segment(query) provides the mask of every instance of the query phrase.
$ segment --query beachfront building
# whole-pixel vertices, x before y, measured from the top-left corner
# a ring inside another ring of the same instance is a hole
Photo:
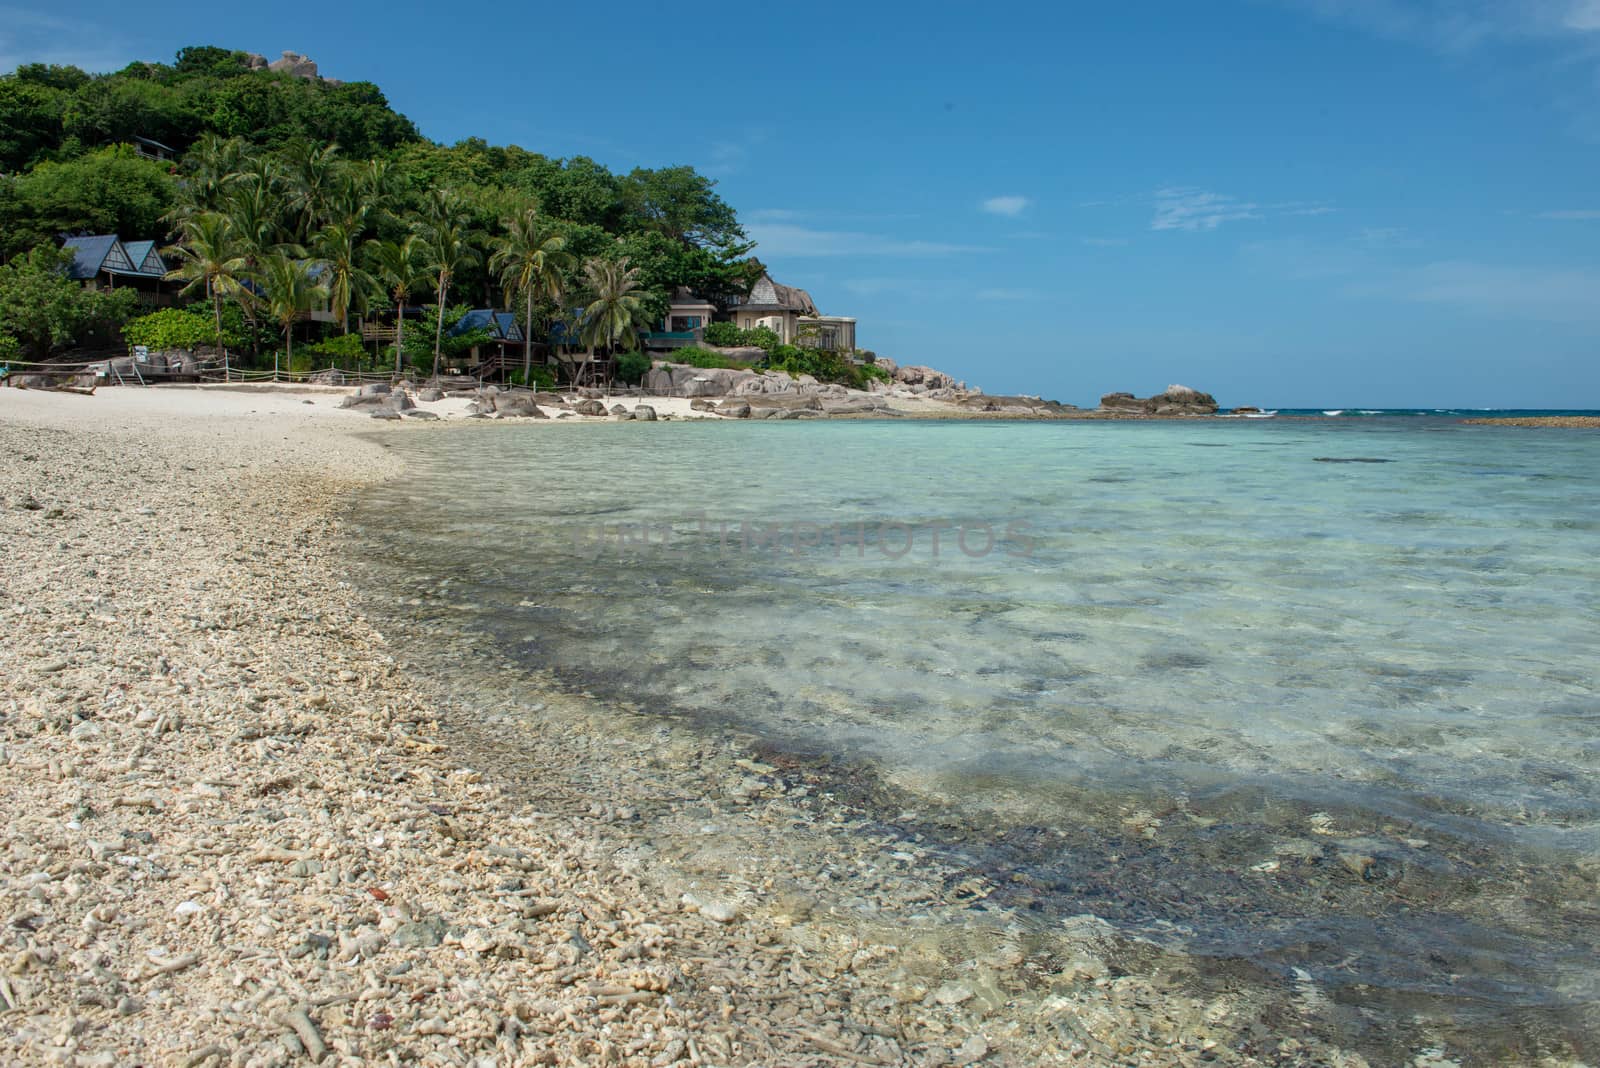
[[[797,345],[836,352],[853,353],[856,348],[856,319],[849,317],[813,315],[799,317]]]
[[[447,331],[447,336],[454,338],[476,330],[484,330],[489,336],[487,340],[470,348],[460,362],[464,363],[464,369],[480,375],[486,375],[510,366],[520,369],[524,359],[524,334],[514,313],[487,308],[471,310]]]
[[[805,290],[776,283],[765,272],[755,283],[747,295],[730,298],[728,312],[733,323],[741,329],[754,329],[763,326],[773,330],[784,344],[798,344],[801,318],[818,316],[818,310],[811,297]]]
[[[180,284],[164,282],[168,269],[154,242],[149,240],[123,242],[116,234],[69,237],[64,240],[63,248],[73,251],[73,261],[68,267],[68,276],[92,288],[101,289],[132,288],[137,291],[140,303],[149,306],[164,306],[172,304]]]
[[[716,306],[684,287],[678,287],[670,299],[668,310],[658,329],[641,334],[645,349],[655,351],[665,351],[704,344],[704,328],[713,321],[717,312]]]

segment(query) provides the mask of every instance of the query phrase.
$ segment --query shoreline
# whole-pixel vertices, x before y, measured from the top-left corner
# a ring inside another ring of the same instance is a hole
[[[426,1065],[485,1055],[498,1063],[745,1064],[1052,1064],[1141,1056],[1151,1062],[1272,1063],[1241,1039],[1255,1026],[1245,1004],[1199,1001],[1138,976],[1112,976],[1085,939],[1077,961],[1045,960],[997,921],[985,944],[951,956],[921,944],[914,917],[887,912],[873,925],[804,902],[805,892],[776,885],[730,896],[712,873],[733,859],[707,857],[705,885],[677,887],[651,868],[629,815],[596,789],[619,762],[600,740],[614,711],[579,697],[541,696],[512,722],[436,692],[408,673],[406,654],[359,609],[343,516],[352,495],[404,476],[384,440],[390,432],[289,394],[232,393],[195,406],[193,392],[131,391],[116,402],[0,390],[0,516],[9,549],[1,605],[11,626],[1,655],[0,744],[10,820],[0,890],[13,939],[1,1006],[18,1063],[267,1064],[399,1059]],[[866,865],[890,846],[836,807],[773,797],[742,805],[708,797],[750,833],[784,833],[781,821],[825,818],[818,847],[845,840]],[[741,745],[685,742],[684,759],[736,769]],[[1316,1063],[1365,1063],[1309,1040],[1296,1046]],[[895,885],[908,894],[929,879],[924,856]],[[539,714],[546,701],[570,705],[590,726]],[[745,777],[774,780],[758,761]]]
[[[1537,428],[1584,429],[1600,429],[1600,417],[1590,416],[1528,416],[1517,417],[1468,418],[1461,421],[1468,425]]]

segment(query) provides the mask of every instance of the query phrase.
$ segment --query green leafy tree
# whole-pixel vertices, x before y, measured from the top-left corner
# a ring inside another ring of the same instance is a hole
[[[16,173],[42,160],[59,145],[62,137],[62,116],[71,94],[60,88],[24,78],[20,70],[16,75],[0,77],[0,173]]]
[[[175,202],[174,181],[164,166],[142,158],[121,146],[101,150],[79,159],[61,163],[43,163],[6,184],[8,193],[0,198],[0,240],[7,258],[57,237],[61,233],[114,233],[127,238],[162,239],[168,230],[164,218]]]
[[[119,328],[132,314],[137,305],[137,294],[129,289],[104,291],[87,288],[67,276],[74,253],[43,244],[0,268],[0,331],[16,339],[21,352],[34,360],[43,360],[80,339],[92,330]]]
[[[286,346],[286,361],[292,371],[293,364],[293,323],[327,292],[314,278],[315,263],[279,250],[270,255],[261,266],[260,274],[269,314],[279,324]],[[276,350],[274,354],[274,381],[280,371]]]
[[[716,183],[686,166],[657,169],[637,168],[619,182],[619,192],[628,214],[631,227],[658,233],[685,246],[729,248],[744,242],[746,236],[733,210],[713,191]]]
[[[538,300],[558,304],[562,297],[564,276],[573,259],[566,251],[566,239],[549,226],[536,209],[530,207],[520,214],[505,221],[506,234],[498,241],[490,262],[490,269],[498,273],[508,298],[520,295],[525,300],[524,335],[524,381],[531,375],[534,306]]]
[[[424,251],[421,240],[415,235],[408,235],[398,241],[371,241],[367,245],[373,272],[396,303],[396,338],[395,342],[396,374],[400,373],[402,356],[405,350],[404,329],[406,304],[410,296],[428,280],[430,276],[424,261]]]

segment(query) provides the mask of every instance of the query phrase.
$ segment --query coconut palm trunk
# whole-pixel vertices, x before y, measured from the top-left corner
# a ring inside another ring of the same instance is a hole
[[[524,344],[525,354],[524,377],[524,385],[532,387],[531,372],[531,364],[532,328],[534,302],[531,288],[526,297],[526,312],[524,324]]]
[[[438,291],[438,298],[436,322],[436,336],[434,352],[433,377],[436,384],[439,377],[440,369],[442,341],[442,323],[444,311],[444,302],[448,284],[447,275],[441,275]]]
[[[398,311],[396,323],[396,338],[395,342],[396,352],[396,358],[395,373],[397,377],[401,374],[401,365],[403,354],[403,328],[405,309],[405,300],[401,298],[398,302]]]

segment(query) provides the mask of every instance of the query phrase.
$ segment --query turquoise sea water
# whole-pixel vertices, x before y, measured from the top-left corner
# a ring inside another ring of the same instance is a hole
[[[1038,923],[1092,911],[1134,936],[1291,982],[1311,977],[1377,1029],[1425,1018],[1496,1036],[1519,1053],[1593,1048],[1600,997],[1600,778],[1600,433],[1463,426],[1450,417],[1165,423],[670,423],[443,432],[398,438],[414,477],[364,502],[356,517],[374,546],[442,574],[504,651],[598,697],[628,700],[683,722],[745,728],[777,750],[828,754],[874,778],[884,817],[945,839],[994,872]]]

